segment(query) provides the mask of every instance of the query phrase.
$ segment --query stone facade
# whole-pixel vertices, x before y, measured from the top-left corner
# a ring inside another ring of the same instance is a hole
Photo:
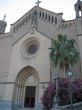
[[[71,68],[74,73],[74,77],[81,77],[82,65],[82,18],[79,14],[79,11],[81,11],[81,5],[79,9],[79,7],[82,3],[82,2],[78,0],[78,1],[75,5],[76,17],[74,20],[66,21],[62,18],[63,13],[55,13],[39,7],[37,6],[34,7],[18,20],[13,24],[11,24],[11,27],[10,32],[6,33],[1,33],[0,36],[0,110],[12,110],[26,108],[33,108],[37,109],[38,108],[40,109],[41,104],[41,100],[40,99],[46,86],[47,86],[48,82],[53,81],[53,78],[54,80],[56,74],[59,73],[63,78],[63,70],[59,70],[58,67],[54,68],[50,61],[49,52],[49,47],[51,47],[51,39],[56,39],[58,34],[66,34],[69,39],[71,38],[75,39],[77,44],[77,48],[80,52],[80,56],[79,63],[72,68]]]

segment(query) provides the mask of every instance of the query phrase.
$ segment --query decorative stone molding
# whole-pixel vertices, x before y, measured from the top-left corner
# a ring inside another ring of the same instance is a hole
[[[0,35],[0,39],[12,37],[12,34],[8,33],[5,33]]]

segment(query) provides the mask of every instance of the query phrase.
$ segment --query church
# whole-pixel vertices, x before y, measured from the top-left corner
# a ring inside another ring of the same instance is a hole
[[[75,66],[71,68],[73,72],[74,77],[82,77],[82,73],[81,75],[82,69],[82,1],[78,0],[76,4],[74,5],[76,14],[76,18],[72,20],[66,21],[62,18],[63,14],[64,13],[58,13],[52,12],[49,10],[44,9],[40,7],[39,8],[39,3],[31,9],[24,15],[14,23],[12,24],[11,25],[10,31],[6,34],[5,31],[7,24],[4,17],[4,19],[0,21],[0,110],[41,110],[42,105],[41,104],[41,99],[43,92],[48,84],[49,82],[53,81],[57,73],[59,73],[59,75],[63,77],[63,70],[58,69],[53,66],[50,60],[50,52],[49,48],[51,47],[51,39],[56,39],[58,34],[66,35],[70,40],[71,38],[76,40],[77,48],[80,52],[80,56],[79,63],[75,65]]]

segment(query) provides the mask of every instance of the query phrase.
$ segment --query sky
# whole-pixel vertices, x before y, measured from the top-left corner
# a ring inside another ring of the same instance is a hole
[[[13,24],[15,22],[27,12],[36,5],[37,4],[35,4],[37,0],[0,0],[0,20],[1,20],[3,19],[5,14],[6,14],[6,18],[5,19],[7,23],[6,33],[7,32],[10,30],[10,24]],[[62,12],[63,14],[63,19],[68,20],[70,20],[75,19],[75,15],[74,4],[78,1],[76,0],[39,0],[43,2],[40,3],[40,7],[44,8],[51,11],[58,13]]]

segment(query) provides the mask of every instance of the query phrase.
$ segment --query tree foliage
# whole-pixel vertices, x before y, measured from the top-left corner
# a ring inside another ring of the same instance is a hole
[[[50,56],[51,60],[54,64],[55,66],[59,65],[60,68],[65,68],[65,70],[69,69],[69,65],[73,66],[74,64],[78,62],[79,54],[79,53],[76,48],[76,43],[74,39],[70,39],[68,40],[66,35],[62,35],[60,33],[57,37],[57,40],[52,40],[54,39],[51,40],[52,44],[51,48],[48,49],[52,50],[50,52]]]

